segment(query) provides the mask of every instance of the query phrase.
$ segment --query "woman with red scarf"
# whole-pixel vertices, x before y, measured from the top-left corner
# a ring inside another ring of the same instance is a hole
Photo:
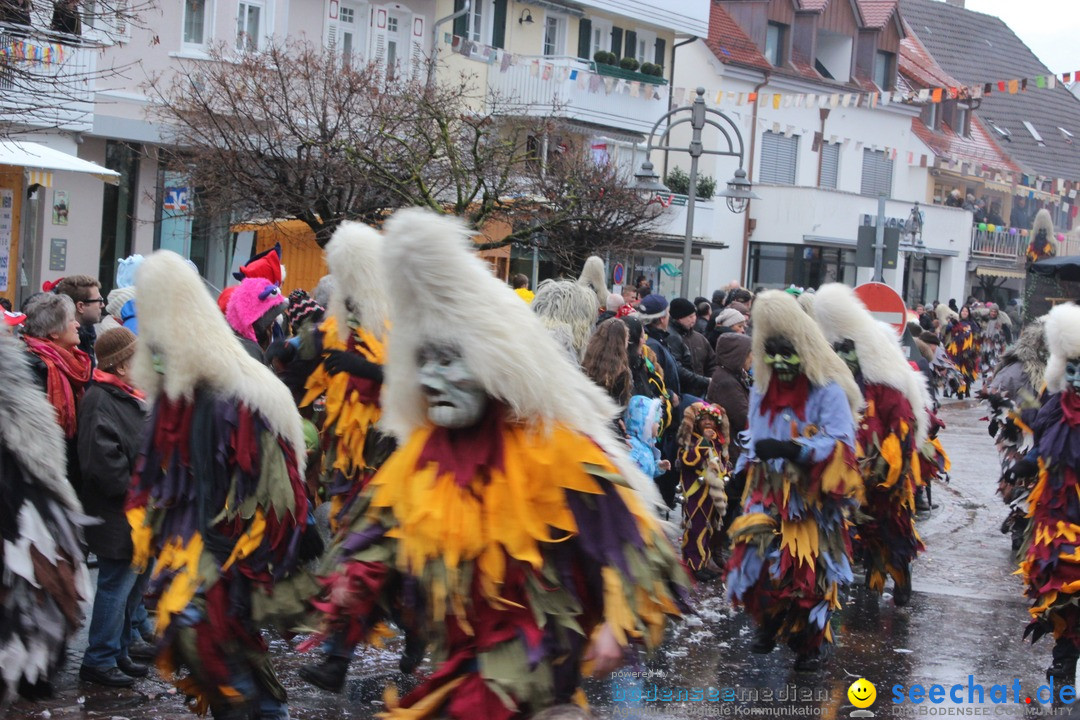
[[[77,430],[76,408],[91,374],[91,358],[79,348],[79,324],[75,316],[75,305],[69,296],[56,294],[40,294],[27,303],[24,327],[24,341],[31,354],[31,366],[56,413],[56,419],[61,428],[67,445],[68,471],[69,482],[78,490],[79,469],[75,441]]]

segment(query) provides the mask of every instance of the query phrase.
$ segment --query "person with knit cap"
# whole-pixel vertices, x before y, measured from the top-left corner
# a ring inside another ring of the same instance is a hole
[[[64,439],[53,407],[35,384],[23,344],[6,333],[0,333],[0,495],[3,499],[3,510],[0,514],[0,535],[3,539],[2,561],[4,569],[0,574],[0,659],[0,715],[17,695],[33,701],[52,696],[52,680],[65,664],[68,647],[73,644],[84,618],[82,608],[93,592],[82,546],[82,530],[90,522],[66,477]]]
[[[752,615],[759,629],[750,651],[762,654],[770,653],[779,641],[786,642],[796,653],[795,671],[811,671],[820,668],[824,652],[833,641],[830,618],[841,607],[840,590],[853,581],[849,515],[857,505],[863,489],[855,453],[856,432],[855,417],[863,398],[849,370],[828,344],[816,323],[805,314],[794,297],[780,290],[762,292],[754,301],[752,350],[755,384],[750,394],[747,445],[735,470],[747,472],[743,512],[728,530],[732,551],[728,561],[726,584],[729,598]]]
[[[675,298],[670,305],[671,321],[670,332],[673,336],[669,346],[679,364],[688,363],[688,368],[694,377],[694,384],[689,386],[679,381],[685,392],[700,398],[705,396],[709,380],[715,367],[715,359],[713,350],[705,336],[694,329],[697,319],[697,314],[695,305],[685,298]],[[682,377],[691,377],[688,373]]]
[[[148,666],[134,661],[130,655],[132,619],[141,600],[149,573],[137,573],[132,567],[133,547],[124,509],[135,464],[147,423],[145,395],[131,384],[131,362],[136,346],[136,337],[129,329],[119,326],[100,333],[95,344],[98,366],[79,408],[78,456],[82,472],[82,483],[79,495],[86,513],[103,521],[86,529],[87,548],[98,558],[97,586],[89,629],[88,644],[79,674],[81,680],[113,687],[130,687],[134,678],[147,676]]]
[[[327,317],[307,342],[300,342],[299,357],[314,357],[316,365],[306,379],[300,405],[303,412],[322,397],[325,409],[320,431],[321,465],[321,497],[329,502],[330,529],[336,532],[353,511],[353,504],[394,448],[394,441],[381,427],[382,410],[380,400],[386,351],[388,301],[382,259],[383,236],[363,223],[343,222],[335,231],[325,249],[327,263],[335,283]],[[302,667],[299,674],[306,681],[331,692],[341,692],[357,640],[337,632],[324,645],[324,660]]]
[[[856,527],[857,552],[865,566],[867,587],[879,594],[883,593],[886,579],[891,577],[894,583],[893,600],[896,606],[906,606],[911,596],[911,564],[924,547],[915,527],[915,491],[921,481],[917,452],[929,431],[928,394],[923,376],[909,366],[894,329],[876,321],[850,287],[839,283],[822,285],[816,293],[812,311],[826,338],[851,371],[862,392],[865,403],[857,433],[857,452],[866,496]]]
[[[142,330],[133,359],[132,381],[145,392],[152,410],[125,508],[133,546],[132,565],[140,572],[156,560],[147,595],[156,607],[157,668],[202,715],[209,710],[215,718],[288,718],[286,691],[275,676],[261,627],[279,618],[282,627],[292,627],[305,612],[303,600],[316,590],[314,582],[301,568],[323,550],[311,517],[303,479],[305,446],[301,418],[288,391],[267,367],[246,353],[207,292],[199,275],[177,254],[162,249],[144,260],[136,284]],[[191,327],[198,328],[198,342],[192,342]]]
[[[618,666],[631,642],[654,648],[662,639],[667,618],[680,614],[687,580],[654,512],[659,502],[654,485],[630,462],[624,443],[609,430],[617,411],[606,392],[590,381],[544,329],[538,318],[472,251],[471,233],[461,221],[419,208],[398,211],[386,224],[385,274],[396,279],[389,287],[391,318],[383,404],[386,424],[403,443],[368,484],[364,512],[354,517],[329,553],[323,593],[314,605],[324,613],[324,632],[344,628],[350,638],[375,642],[388,618],[426,638],[433,652],[434,670],[403,698],[389,688],[384,695],[385,717],[507,720],[528,717],[548,707],[584,698],[579,686],[583,672],[602,676]]]
[[[1047,316],[1045,327],[1049,356],[1045,372],[1047,398],[1033,423],[1034,449],[1023,462],[1027,467],[1016,471],[1018,475],[1035,474],[1036,483],[1028,498],[1030,523],[1020,572],[1026,585],[1025,592],[1033,604],[1029,610],[1031,621],[1023,634],[1034,642],[1047,633],[1055,639],[1052,663],[1047,670],[1047,679],[1062,685],[1074,685],[1077,660],[1080,654],[1080,556],[1075,528],[1080,524],[1080,504],[1076,501],[1080,488],[1080,306],[1069,303],[1054,307]]]

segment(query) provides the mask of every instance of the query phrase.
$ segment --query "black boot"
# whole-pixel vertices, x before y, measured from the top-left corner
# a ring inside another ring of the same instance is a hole
[[[772,618],[767,620],[764,624],[758,627],[755,639],[750,648],[750,651],[755,654],[769,654],[776,646],[776,635],[779,630],[781,622],[779,618]]]
[[[820,652],[813,652],[811,653],[799,653],[794,664],[794,670],[797,672],[816,672],[822,667],[822,658]]]
[[[337,693],[341,692],[344,686],[350,660],[349,658],[333,656],[328,656],[319,664],[311,664],[301,667],[299,671],[300,677],[309,683],[329,692]]]
[[[1048,681],[1052,680],[1060,685],[1075,685],[1076,666],[1080,650],[1071,640],[1060,638],[1056,641],[1053,651],[1053,663],[1047,668],[1046,675]]]
[[[894,583],[893,595],[894,605],[897,607],[904,607],[909,603],[912,592],[910,568],[905,569],[903,579]]]

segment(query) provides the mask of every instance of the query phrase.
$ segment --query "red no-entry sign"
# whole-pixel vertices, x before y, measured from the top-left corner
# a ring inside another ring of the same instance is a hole
[[[855,294],[859,297],[875,319],[892,325],[899,335],[903,335],[907,320],[906,306],[900,295],[888,285],[876,282],[870,282],[857,286],[854,290]]]

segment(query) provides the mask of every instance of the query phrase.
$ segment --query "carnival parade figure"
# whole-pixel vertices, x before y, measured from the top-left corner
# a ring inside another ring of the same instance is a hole
[[[298,568],[321,552],[321,542],[310,521],[303,477],[304,440],[300,418],[289,392],[267,367],[248,355],[231,332],[194,269],[175,253],[159,251],[144,261],[135,280],[139,299],[140,334],[132,375],[153,406],[148,436],[137,463],[127,504],[136,569],[155,561],[147,592],[148,602],[157,608],[158,670],[189,697],[200,715],[209,710],[215,718],[288,718],[285,690],[275,676],[261,628],[276,618],[286,627],[303,615],[305,598],[315,591],[314,581]],[[190,327],[197,327],[199,342],[192,342]]]
[[[860,509],[856,526],[857,550],[865,565],[867,587],[881,594],[888,576],[894,581],[893,599],[897,606],[906,605],[911,595],[911,563],[924,547],[915,528],[915,492],[920,480],[917,452],[927,425],[929,396],[923,376],[910,366],[901,349],[896,332],[889,326],[878,323],[848,285],[833,283],[820,287],[814,307],[814,315],[828,341],[853,374],[865,401],[857,431],[857,452],[865,490],[865,502]]]
[[[0,532],[4,540],[0,556],[0,716],[16,695],[33,700],[51,696],[53,674],[64,664],[66,645],[73,639],[84,619],[81,604],[91,599],[93,594],[82,550],[82,527],[93,521],[86,517],[66,474],[64,439],[55,410],[33,379],[23,344],[8,334],[0,331],[0,496],[4,497],[0,521]]]
[[[1001,528],[1003,533],[1011,534],[1014,552],[1019,550],[1028,524],[1028,509],[1027,498],[1035,482],[1034,474],[1017,476],[1014,467],[1031,452],[1034,443],[1033,424],[1045,397],[1043,392],[1045,368],[1048,354],[1045,336],[1044,320],[1040,318],[1025,325],[1016,343],[1005,353],[983,393],[990,407],[990,420],[989,431],[999,451],[1002,473],[997,490],[1011,510]]]
[[[829,346],[817,325],[788,293],[770,290],[756,297],[752,311],[754,329],[752,350],[755,385],[750,394],[748,443],[736,469],[747,469],[742,514],[727,531],[733,547],[727,566],[727,592],[734,603],[747,609],[758,625],[758,635],[750,650],[756,653],[770,653],[778,641],[786,642],[797,654],[795,670],[811,671],[820,667],[824,648],[833,641],[829,617],[841,607],[839,590],[853,581],[848,513],[856,507],[863,490],[855,453],[855,414],[863,401],[850,371]]]
[[[730,468],[728,450],[730,424],[722,407],[698,401],[686,409],[677,436],[679,449],[678,460],[683,497],[683,523],[682,550],[684,562],[699,581],[710,581],[720,576],[720,569],[713,561],[713,538],[727,509],[726,481]]]
[[[984,376],[992,372],[997,366],[1000,359],[1012,341],[1012,324],[1008,316],[1000,311],[999,307],[993,303],[988,303],[985,308],[985,317],[982,321],[980,344],[981,352],[981,369]]]
[[[386,224],[386,273],[396,279],[390,289],[391,325],[383,400],[384,422],[402,443],[364,490],[364,511],[343,528],[325,563],[324,591],[314,604],[323,614],[323,633],[344,631],[349,641],[375,640],[390,617],[407,631],[427,638],[436,669],[404,698],[387,689],[385,718],[523,718],[550,706],[584,698],[578,687],[583,672],[608,672],[621,663],[626,646],[639,642],[652,649],[660,642],[667,617],[680,614],[687,579],[655,513],[661,501],[651,480],[634,467],[610,423],[618,411],[607,395],[578,369],[529,308],[472,253],[468,229],[458,221],[418,209],[400,210]]]
[[[1076,662],[1080,652],[1080,541],[1074,529],[1080,524],[1080,504],[1077,499],[1080,488],[1080,307],[1070,303],[1053,307],[1046,319],[1046,337],[1050,353],[1045,374],[1048,396],[1033,424],[1035,446],[1026,463],[1036,463],[1037,482],[1028,499],[1030,521],[1024,558],[1019,567],[1032,605],[1029,611],[1032,619],[1024,633],[1035,641],[1048,632],[1054,636],[1053,661],[1046,675],[1061,684],[1074,684]]]
[[[960,400],[971,396],[972,385],[979,376],[980,349],[978,344],[980,330],[967,305],[959,309],[959,314],[948,318],[947,322],[942,323],[944,345],[949,357],[958,368],[961,375],[957,387],[953,389]]]

